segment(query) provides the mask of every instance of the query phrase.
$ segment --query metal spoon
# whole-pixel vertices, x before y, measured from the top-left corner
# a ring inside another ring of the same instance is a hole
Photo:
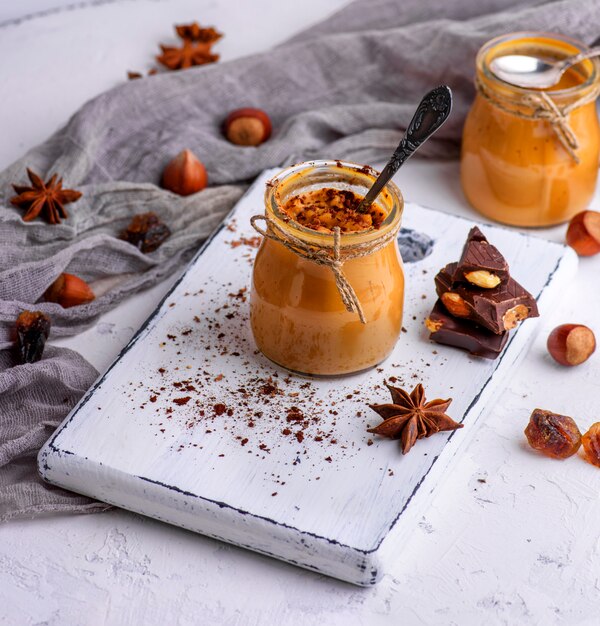
[[[595,56],[600,56],[600,46],[562,60],[541,59],[534,56],[524,55],[507,55],[494,58],[490,64],[490,70],[500,79],[515,86],[526,88],[547,89],[557,84],[566,70],[582,61]]]
[[[357,207],[356,212],[365,213],[384,187],[408,158],[436,131],[441,127],[450,114],[452,103],[452,92],[448,86],[442,85],[426,94],[420,103],[399,145],[377,179]]]

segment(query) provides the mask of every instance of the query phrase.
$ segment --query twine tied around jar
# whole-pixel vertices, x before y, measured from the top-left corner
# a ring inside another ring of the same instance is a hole
[[[579,147],[579,142],[568,121],[569,114],[575,109],[596,100],[600,94],[600,86],[596,86],[593,90],[566,106],[560,108],[549,94],[543,91],[526,93],[518,101],[498,94],[487,87],[476,77],[475,85],[478,92],[493,105],[503,111],[524,119],[549,121],[559,141],[577,165],[580,161],[577,151]],[[525,113],[514,106],[522,105],[532,109],[531,113]]]
[[[365,257],[383,248],[397,236],[400,225],[372,241],[353,245],[350,249],[344,250],[341,245],[341,232],[339,227],[333,228],[333,247],[329,244],[308,243],[281,228],[274,220],[265,215],[254,215],[250,220],[253,227],[258,233],[264,237],[280,243],[293,253],[318,265],[329,267],[334,275],[336,286],[347,312],[356,312],[362,324],[367,323],[359,298],[343,272],[343,265],[347,260]],[[267,231],[257,225],[258,220],[266,222]]]

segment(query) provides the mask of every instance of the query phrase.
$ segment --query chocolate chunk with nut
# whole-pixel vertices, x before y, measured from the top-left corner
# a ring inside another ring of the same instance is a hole
[[[471,320],[493,332],[499,334],[516,327],[519,322],[530,317],[535,317],[539,315],[535,298],[516,281],[511,278],[493,289],[479,288],[461,283],[454,283],[453,278],[457,265],[451,262],[436,275],[435,280],[437,294],[446,308],[453,316]]]
[[[435,304],[425,324],[430,333],[430,339],[439,344],[460,348],[474,355],[490,359],[496,359],[505,346],[508,340],[508,333],[496,334],[470,321],[457,318],[450,315],[439,299]]]
[[[484,235],[477,227],[473,227],[470,231],[460,259],[456,266],[452,278],[453,282],[465,282],[480,288],[493,289],[510,278],[508,263],[496,247],[489,243]]]
[[[32,363],[40,360],[42,357],[46,341],[50,332],[51,324],[50,318],[45,314],[39,311],[34,311],[24,310],[17,318],[16,322],[17,346],[20,358],[23,363]]]
[[[529,423],[525,430],[525,434],[531,447],[550,457],[560,459],[568,458],[577,452],[582,442],[582,436],[575,422],[571,417],[558,414],[543,409],[535,409],[531,414]]]
[[[141,251],[145,253],[153,252],[170,236],[171,232],[167,225],[153,211],[141,214],[135,215],[126,229],[121,233],[120,238],[130,243],[135,246]]]

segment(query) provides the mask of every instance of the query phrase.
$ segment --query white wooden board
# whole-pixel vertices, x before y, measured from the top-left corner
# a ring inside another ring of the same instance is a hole
[[[265,172],[192,262],[188,270],[110,368],[87,393],[39,453],[39,472],[47,482],[358,585],[375,584],[385,572],[388,559],[401,558],[403,540],[412,530],[459,449],[475,431],[476,422],[499,393],[499,387],[528,348],[539,320],[527,320],[513,333],[503,354],[495,361],[476,358],[458,350],[430,343],[422,323],[435,300],[433,278],[440,266],[457,259],[472,222],[408,203],[402,225],[428,234],[436,241],[431,255],[419,262],[406,265],[407,283],[405,328],[392,355],[380,367],[359,375],[318,381],[288,374],[257,353],[249,328],[247,295],[256,241],[247,218],[262,210],[263,183],[275,172]],[[453,397],[449,414],[465,428],[419,441],[408,455],[402,456],[398,443],[368,435],[366,428],[381,421],[366,404],[389,401],[383,380],[395,376],[395,384],[411,388],[422,381],[429,397]],[[513,275],[537,297],[541,313],[549,310],[576,269],[577,258],[569,248],[496,226],[483,225],[484,234],[507,256]]]

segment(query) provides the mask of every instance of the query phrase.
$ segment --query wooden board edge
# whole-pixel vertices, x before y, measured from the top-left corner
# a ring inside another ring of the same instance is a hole
[[[218,540],[268,556],[305,569],[363,587],[375,585],[384,574],[377,552],[365,552],[330,539],[231,506],[223,502],[214,501],[144,477],[134,476],[112,469],[105,477],[98,471],[100,464],[79,457],[61,449],[45,446],[40,457],[39,473],[46,482],[90,497],[194,532]],[[311,554],[311,562],[307,562],[306,555]],[[115,484],[121,487],[115,491]]]

